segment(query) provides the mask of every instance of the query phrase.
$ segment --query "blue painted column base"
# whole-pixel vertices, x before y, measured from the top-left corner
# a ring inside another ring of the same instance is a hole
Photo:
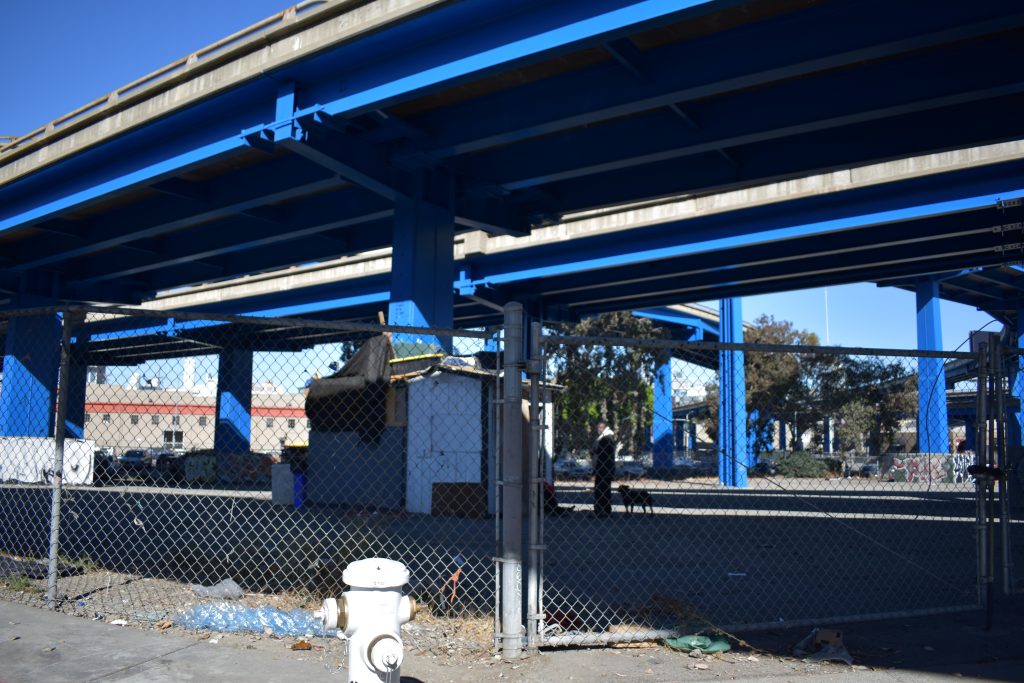
[[[454,316],[454,245],[454,219],[452,214],[426,202],[415,200],[404,200],[397,203],[394,220],[393,247],[391,278],[391,299],[388,312],[388,324],[400,326],[452,328]],[[425,334],[394,333],[392,339],[397,355],[404,357],[451,351],[452,338]]]
[[[730,351],[724,350],[719,352],[719,381],[720,385],[719,402],[719,482],[726,487],[746,487],[750,462],[747,424],[744,356],[742,351]],[[736,298],[721,300],[720,307],[720,340],[729,343],[741,343],[743,339],[741,299]]]
[[[918,451],[922,453],[949,454],[950,450],[944,362],[942,358],[918,358]],[[939,287],[936,280],[927,280],[918,283],[916,289],[917,317],[917,338],[919,350],[942,350]]]
[[[218,371],[215,433],[214,438],[214,448],[218,454],[229,454],[248,453],[250,448],[252,379],[252,351],[227,349],[220,353]]]
[[[54,433],[57,382],[59,372],[61,332],[59,317],[54,313],[40,316],[11,318],[8,324],[3,363],[3,381],[0,387],[0,436],[52,437]]]
[[[652,450],[653,468],[658,469],[672,468],[675,447],[674,438],[671,358],[661,360],[655,372],[652,430]]]

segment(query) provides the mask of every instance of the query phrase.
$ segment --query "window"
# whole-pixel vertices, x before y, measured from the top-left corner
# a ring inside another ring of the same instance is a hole
[[[288,419],[287,423],[288,429],[292,429],[296,427],[296,420],[294,419]]]
[[[103,424],[110,424],[111,420],[111,418],[110,414],[103,414],[102,416],[102,420]]]
[[[179,426],[180,424],[180,416],[176,415],[172,416],[171,421],[172,426]]]
[[[133,425],[138,425],[140,420],[140,416],[136,414],[132,414],[130,417],[130,424]]]
[[[273,418],[266,418],[265,422],[265,426],[269,428],[273,427],[274,426],[274,422]]]
[[[182,449],[184,444],[183,438],[183,434],[181,431],[173,430],[164,431],[164,448],[171,449]]]
[[[155,425],[159,425],[160,423],[160,416],[158,415],[155,415],[151,416],[151,424]]]
[[[207,417],[205,416],[200,416],[198,419],[198,425],[201,427],[206,427],[207,425]]]

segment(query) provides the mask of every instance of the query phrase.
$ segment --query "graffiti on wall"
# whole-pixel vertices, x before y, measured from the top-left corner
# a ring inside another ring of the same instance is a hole
[[[975,479],[968,472],[968,466],[975,464],[976,458],[974,452],[965,452],[951,455],[952,481],[956,483],[974,483]]]
[[[975,462],[975,455],[970,452],[950,455],[934,454],[922,454],[910,456],[903,458],[894,458],[890,473],[891,480],[896,482],[973,483],[974,479],[967,473],[967,468]]]

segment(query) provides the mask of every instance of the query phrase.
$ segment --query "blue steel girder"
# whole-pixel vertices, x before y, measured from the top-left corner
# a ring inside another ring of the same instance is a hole
[[[73,285],[82,285],[162,270],[185,267],[191,269],[198,259],[216,269],[217,278],[245,274],[247,260],[259,260],[269,254],[283,255],[282,250],[294,249],[312,259],[319,260],[345,255],[376,246],[376,240],[359,239],[358,229],[368,223],[387,219],[393,212],[383,200],[355,188],[343,187],[335,191],[319,193],[315,199],[297,206],[283,206],[272,220],[254,220],[252,216],[229,216],[222,220],[201,224],[189,230],[161,236],[151,243],[159,257],[148,259],[133,259],[112,266],[105,254],[98,254],[88,263],[70,272],[68,282]],[[325,189],[334,190],[340,186],[335,184]]]
[[[524,235],[529,229],[526,217],[500,198],[506,193],[494,193],[488,197],[479,193],[464,202],[445,187],[441,192],[431,189],[431,185],[445,186],[451,174],[447,169],[425,169],[422,173],[407,171],[392,162],[386,150],[379,144],[373,144],[374,136],[362,136],[334,118],[319,111],[313,114],[307,113],[297,119],[288,136],[280,134],[280,123],[274,125],[276,144],[395,204],[424,195],[433,203],[442,208],[455,202],[455,223],[464,228],[477,229],[494,234]],[[433,181],[432,176],[442,176],[442,182]]]
[[[109,291],[119,296],[286,265],[316,254],[328,258],[360,245],[386,246],[387,232],[361,240],[358,219],[377,230],[377,212],[317,216],[318,197],[354,182],[389,202],[409,196],[407,177],[417,170],[458,174],[450,201],[460,227],[515,232],[573,210],[695,191],[709,191],[902,156],[1020,137],[1019,111],[1024,102],[1013,67],[1020,61],[1023,14],[1011,0],[935,4],[925,1],[801,4],[649,0],[484,1],[446,4],[352,39],[183,109],[0,188],[0,235],[11,229],[20,245],[0,257],[0,288],[90,299]],[[514,280],[478,283],[528,291],[534,285]],[[953,259],[922,253],[931,265],[957,266]],[[299,188],[296,173],[311,173],[310,184]],[[252,236],[231,241],[215,230]],[[290,230],[304,239],[298,244],[281,236]]]
[[[789,137],[768,139],[729,149],[731,160],[725,159],[712,150],[681,157],[647,161],[643,166],[618,168],[599,167],[599,174],[557,178],[531,189],[540,189],[556,201],[545,203],[545,211],[556,214],[626,204],[636,200],[733,190],[762,182],[787,179],[871,163],[881,159],[913,156],[937,150],[966,147],[979,142],[977,130],[971,131],[956,127],[978,114],[977,106],[983,105],[985,112],[984,143],[1015,138],[1021,133],[1019,112],[1024,106],[1024,95],[1016,94],[986,100],[982,103],[963,103],[911,114],[906,113],[880,120],[855,123],[843,127],[805,132]],[[941,142],[936,137],[936,131],[942,131]]]
[[[634,33],[651,30],[686,19],[744,4],[738,0],[570,0],[561,2],[480,2],[465,10],[486,16],[486,25],[477,24],[472,32],[459,30],[457,25],[450,23],[448,30],[436,32],[440,43],[424,41],[405,43],[391,55],[363,55],[364,60],[370,59],[346,85],[346,95],[323,105],[327,114],[353,117],[385,108],[416,96],[459,85],[522,66],[600,45]],[[437,18],[444,22],[443,13],[437,12]]]
[[[854,71],[818,74],[807,78],[739,92],[695,103],[687,111],[691,126],[667,107],[563,132],[451,160],[452,166],[469,178],[488,178],[488,183],[511,192],[552,183],[671,160],[816,132],[1024,92],[1024,79],[1016,65],[1024,60],[1024,40],[1017,36],[996,36],[982,46],[966,45],[951,51],[951,68],[936,73],[928,53],[914,53],[897,62],[878,62]]]
[[[268,168],[259,165],[206,182],[201,198],[190,199],[184,196],[168,196],[164,193],[150,193],[156,196],[109,211],[100,219],[79,221],[68,242],[55,249],[52,240],[30,241],[16,252],[17,270],[29,270],[118,247],[146,238],[157,237],[274,203],[341,186],[345,181],[305,162],[285,160]]]
[[[821,260],[817,265],[853,253],[862,264],[857,273],[863,279],[870,279],[869,263],[879,264],[875,270],[883,270],[887,264],[914,263],[908,257],[913,249],[932,257],[962,254],[969,260],[996,253],[1002,246],[1015,243],[1014,236],[993,231],[993,227],[1014,220],[995,209],[996,195],[975,198],[778,227],[768,227],[774,222],[756,218],[745,224],[741,212],[666,223],[646,231],[630,231],[628,238],[629,250],[624,249],[622,233],[575,241],[571,253],[558,244],[513,252],[514,263],[505,262],[501,254],[492,259],[482,257],[473,260],[473,284],[491,286],[543,279],[547,291],[557,288],[556,279],[572,274],[584,287],[605,287],[611,280],[613,269],[634,269],[627,279],[636,282],[666,278],[681,281],[702,273],[730,282],[737,268],[745,262],[752,266],[785,265],[779,276],[791,275],[797,259]],[[886,245],[903,250],[900,257],[883,252]],[[747,248],[744,262],[731,250]],[[719,229],[722,222],[728,222],[729,230]],[[943,243],[952,239],[952,247]]]
[[[711,40],[697,40],[650,47],[645,51],[644,78],[637,78],[637,68],[623,69],[620,61],[607,60],[579,71],[527,83],[516,88],[416,117],[409,122],[430,133],[435,146],[411,153],[433,161],[476,152],[638,113],[821,73],[1002,32],[1022,25],[1022,15],[1006,15],[1012,4],[1000,3],[945,5],[939,13],[930,2],[908,2],[895,9],[890,3],[874,2],[874,10],[862,3],[809,8],[797,14],[724,31]],[[878,16],[888,16],[896,9],[914,17],[913,22],[878,21]],[[736,55],[757,55],[756,60],[738,59]],[[679,65],[701,65],[690,70]]]
[[[508,300],[539,297],[546,311],[561,310],[567,318],[598,312],[709,299],[730,292],[748,294],[870,279],[880,273],[904,276],[948,270],[968,258],[980,262],[1000,262],[1009,257],[1002,249],[1020,237],[992,230],[994,220],[1015,222],[1023,216],[998,210],[993,195],[955,201],[758,232],[759,220],[742,223],[736,213],[720,218],[733,226],[735,234],[705,243],[699,239],[719,233],[716,222],[691,220],[630,231],[626,241],[620,233],[605,239],[577,240],[570,251],[560,244],[486,256],[475,256],[459,263],[453,287],[463,298],[481,297],[485,300],[456,303],[456,318],[463,324],[488,321],[495,317],[494,305]],[[377,291],[382,301],[387,295],[387,283],[382,280]],[[338,293],[360,285],[357,281],[339,287]],[[316,291],[305,294],[309,302],[323,296]]]

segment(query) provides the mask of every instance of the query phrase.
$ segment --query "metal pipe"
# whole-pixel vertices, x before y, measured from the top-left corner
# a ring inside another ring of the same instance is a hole
[[[539,645],[540,632],[543,616],[539,606],[539,562],[541,550],[539,525],[543,514],[543,460],[541,456],[539,408],[542,371],[540,360],[540,323],[532,322],[530,328],[528,364],[529,390],[529,446],[526,460],[529,485],[528,511],[529,557],[527,572],[527,645],[529,649],[536,649]]]
[[[522,386],[521,382],[523,341],[523,306],[515,301],[505,305],[505,328],[502,445],[503,494],[502,499],[502,594],[501,598],[502,616],[502,654],[505,659],[521,657],[523,632],[522,615],[522,571],[523,551],[522,525],[523,483]]]
[[[494,537],[495,541],[494,562],[494,587],[495,603],[494,626],[494,650],[499,650],[502,645],[501,635],[502,631],[502,562],[503,486],[504,474],[502,461],[504,457],[495,457],[495,494]],[[495,454],[503,454],[502,428],[503,424],[503,411],[499,408],[502,404],[503,390],[503,366],[501,353],[496,353],[496,366],[497,376],[495,384],[495,406],[497,407],[495,417]],[[497,339],[500,344],[502,337],[498,336]]]
[[[992,545],[992,560],[993,585],[995,581],[995,545],[997,505],[998,505],[998,531],[1000,538],[1000,543],[1003,584],[1003,595],[1009,595],[1010,579],[1009,567],[1012,563],[1009,553],[1009,531],[1007,513],[1005,477],[999,480],[998,502],[996,500],[995,482],[990,486],[991,502],[990,514],[991,518],[990,541]],[[1011,388],[1012,374],[1007,371],[1007,356],[1001,342],[996,345],[996,364],[999,374],[999,380],[997,384],[997,425],[996,429],[997,447],[994,456],[994,466],[1005,472],[1007,459],[1006,418],[1007,420],[1006,394]],[[1016,356],[1010,356],[1016,363]],[[1004,390],[1004,377],[1007,383]]]
[[[54,436],[55,452],[51,479],[52,497],[50,538],[47,579],[47,605],[49,609],[56,609],[57,582],[59,567],[60,527],[63,481],[64,451],[66,432],[66,422],[69,387],[70,361],[70,342],[72,329],[72,319],[76,314],[66,312],[62,317],[62,327],[56,420]]]
[[[652,642],[677,637],[682,634],[677,630],[648,630],[640,631],[617,633],[602,632],[596,633],[582,633],[571,635],[556,635],[547,637],[543,644],[549,647],[572,646],[602,645],[615,643],[638,642]]]
[[[980,465],[985,462],[987,447],[988,421],[986,400],[988,388],[988,379],[986,371],[986,365],[988,358],[988,345],[982,342],[977,353],[977,363],[978,371],[976,405],[976,460]],[[983,483],[976,479],[976,533],[977,555],[976,560],[977,582],[977,599],[979,604],[984,605],[986,597],[985,590],[985,561],[987,556],[985,526],[984,496]]]

